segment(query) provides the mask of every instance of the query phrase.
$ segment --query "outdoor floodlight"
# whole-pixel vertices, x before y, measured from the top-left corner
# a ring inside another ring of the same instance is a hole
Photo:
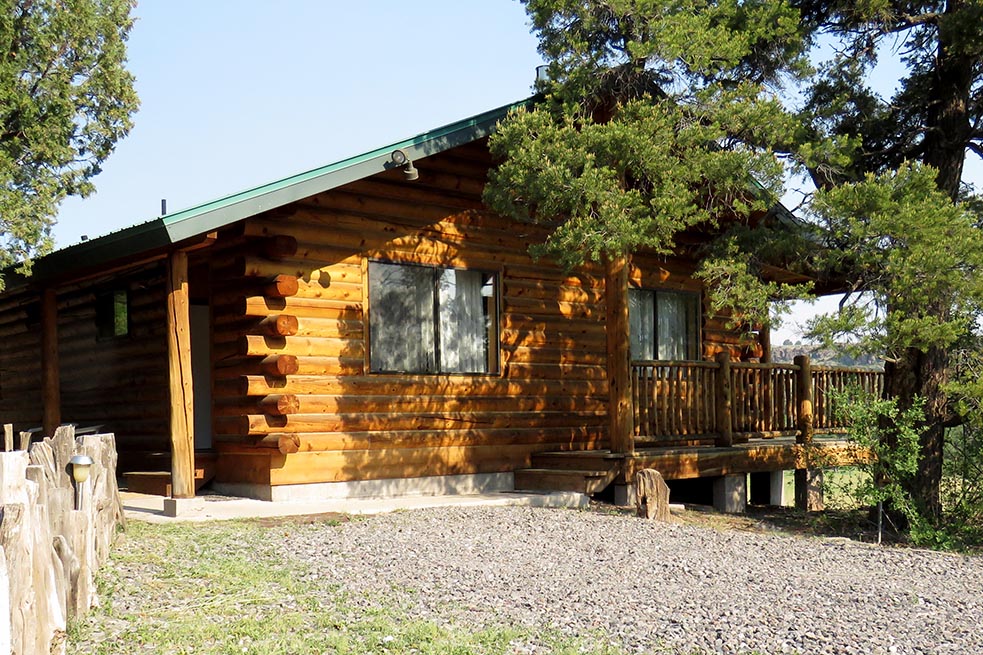
[[[396,149],[391,155],[391,161],[398,167],[402,167],[404,174],[406,180],[411,181],[419,179],[419,174],[412,161],[402,149]]]

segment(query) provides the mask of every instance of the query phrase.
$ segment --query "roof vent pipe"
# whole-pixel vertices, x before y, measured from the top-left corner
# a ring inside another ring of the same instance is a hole
[[[165,199],[161,199],[161,216],[163,216],[167,214],[167,200]]]

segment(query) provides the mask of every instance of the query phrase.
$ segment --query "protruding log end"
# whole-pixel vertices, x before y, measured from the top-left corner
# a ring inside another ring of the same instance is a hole
[[[278,435],[278,449],[283,454],[291,454],[299,452],[300,448],[300,439],[297,434],[288,433]]]
[[[296,276],[280,274],[274,277],[273,280],[263,287],[263,294],[270,297],[280,298],[293,296],[297,294],[299,289],[299,283]]]
[[[299,329],[298,319],[294,316],[283,314],[269,316],[262,320],[257,327],[257,331],[261,334],[267,336],[291,336],[296,335]]]
[[[284,376],[296,374],[299,369],[299,363],[297,357],[292,355],[273,355],[263,359],[260,365],[262,373],[266,375],[277,376]]]
[[[295,394],[272,394],[261,399],[258,404],[260,409],[263,413],[276,416],[280,416],[299,413],[300,407],[299,400]]]

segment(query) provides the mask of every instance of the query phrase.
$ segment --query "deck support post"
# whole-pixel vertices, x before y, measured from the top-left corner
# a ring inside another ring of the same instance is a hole
[[[824,509],[824,494],[823,489],[824,477],[822,469],[796,469],[795,474],[795,502],[796,508],[809,512],[820,511]]]
[[[806,354],[794,357],[793,363],[798,366],[796,392],[796,402],[798,434],[796,439],[797,443],[806,450],[804,456],[806,468],[797,468],[795,472],[795,504],[798,509],[806,511],[817,511],[823,509],[822,484],[823,476],[821,470],[809,468],[809,449],[813,440],[814,430],[813,407],[813,391],[810,359]]]
[[[45,288],[41,296],[40,316],[41,324],[41,366],[42,388],[42,423],[44,436],[53,437],[55,431],[61,423],[59,353],[58,348],[58,327],[57,294],[53,288]]]
[[[786,505],[785,484],[785,470],[770,471],[769,506],[781,507]]]
[[[617,506],[633,506],[637,504],[636,484],[632,483],[626,484],[614,484],[614,504]]]
[[[716,361],[719,367],[717,372],[716,389],[716,429],[717,433],[716,446],[729,447],[733,445],[732,393],[730,357],[729,351],[725,350],[716,355]]]
[[[751,504],[775,507],[785,506],[785,499],[784,470],[762,471],[749,473],[749,495]]]
[[[713,501],[715,510],[726,513],[742,513],[746,512],[747,496],[747,474],[728,474],[715,479],[713,483]]]
[[[623,454],[633,454],[635,449],[630,369],[630,340],[628,310],[628,283],[629,261],[626,256],[608,256],[605,261],[605,289],[606,311],[607,376],[609,392],[609,437],[612,453]]]
[[[172,473],[172,497],[176,499],[194,498],[195,494],[194,479],[194,439],[193,390],[191,355],[190,304],[188,292],[188,256],[186,252],[176,250],[168,259],[167,325]]]

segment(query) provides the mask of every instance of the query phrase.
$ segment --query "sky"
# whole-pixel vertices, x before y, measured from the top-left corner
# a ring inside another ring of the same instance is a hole
[[[343,159],[530,96],[537,66],[543,63],[522,5],[516,0],[361,0],[355,3],[338,0],[141,0],[133,13],[137,19],[129,40],[129,68],[134,75],[141,105],[131,134],[120,142],[94,181],[98,192],[86,199],[68,198],[63,204],[53,233],[58,248],[157,217],[165,198],[169,213]],[[830,310],[836,301],[826,299],[814,308],[801,305],[773,336],[773,343],[801,339],[800,327],[811,313]],[[971,175],[983,188],[983,167],[974,161]]]

